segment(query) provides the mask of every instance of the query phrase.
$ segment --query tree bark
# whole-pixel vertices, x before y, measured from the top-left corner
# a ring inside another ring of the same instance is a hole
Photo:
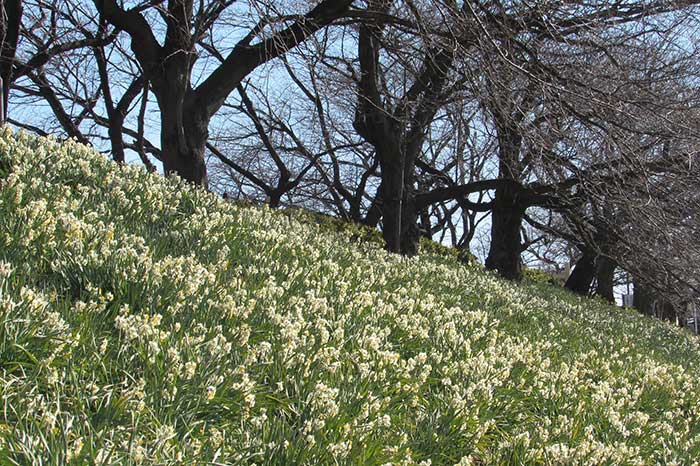
[[[654,299],[653,295],[648,288],[640,282],[636,280],[633,283],[633,307],[641,313],[645,315],[652,316],[653,314],[653,305]]]
[[[614,303],[614,274],[616,267],[616,263],[608,257],[601,255],[596,259],[596,289],[595,294],[612,303]]]
[[[380,183],[373,200],[364,218],[362,219],[361,223],[372,228],[377,227],[382,216],[383,194],[383,183]]]
[[[596,270],[595,265],[595,254],[590,248],[583,248],[583,254],[576,263],[575,267],[565,283],[565,287],[571,291],[582,296],[588,296],[590,292],[591,286],[594,279]]]
[[[0,125],[4,125],[7,120],[9,92],[12,81],[12,73],[19,36],[22,12],[22,4],[21,0],[0,0],[0,39],[1,43],[0,52],[0,87],[1,95]]]
[[[521,254],[522,250],[521,227],[525,212],[525,208],[518,202],[517,193],[513,186],[505,186],[497,189],[491,217],[491,242],[488,256],[485,263],[487,269],[496,271],[504,278],[517,281],[522,279],[522,271]]]
[[[178,88],[164,95],[157,96],[161,110],[161,142],[163,158],[163,167],[166,174],[175,173],[185,180],[206,188],[208,184],[207,173],[205,161],[205,150],[208,137],[208,131],[209,117],[179,102]]]
[[[660,309],[660,318],[667,321],[672,323],[676,323],[676,319],[677,315],[674,306],[668,301],[664,299],[660,301],[657,305]]]
[[[522,280],[522,271],[521,254],[523,250],[521,234],[521,227],[527,206],[520,197],[525,192],[520,184],[522,180],[523,166],[521,159],[522,139],[519,124],[522,117],[501,103],[496,96],[490,108],[497,132],[499,167],[499,178],[513,181],[496,188],[491,217],[491,241],[489,253],[485,262],[486,269],[495,270],[504,278],[517,281]]]
[[[420,224],[419,230],[420,236],[428,239],[432,239],[432,226],[431,222],[430,215],[428,208],[421,209],[419,214]]]
[[[388,251],[411,256],[417,254],[419,237],[420,235],[417,223],[417,215],[413,177],[415,167],[411,158],[402,153],[402,143],[394,138],[389,137],[386,142],[378,145],[377,155],[380,159],[380,163],[382,175],[382,188],[383,202],[382,207],[383,229],[383,237]]]

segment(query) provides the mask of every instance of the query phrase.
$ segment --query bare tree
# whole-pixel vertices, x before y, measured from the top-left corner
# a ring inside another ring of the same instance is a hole
[[[317,69],[319,56],[315,50],[297,50],[278,60],[278,71],[274,78],[282,92],[266,91],[255,85],[255,77],[238,88],[239,104],[224,104],[221,114],[222,121],[208,146],[220,163],[214,173],[219,184],[234,181],[241,196],[248,197],[259,191],[272,207],[281,205],[283,195],[288,198],[286,203],[333,213],[344,219],[362,222],[362,203],[367,181],[377,167],[372,168],[370,157],[365,156],[361,141],[353,134],[351,125],[343,124],[344,112],[332,112],[333,98],[319,88],[323,78]],[[357,166],[365,164],[365,168],[355,189],[346,177],[350,160]],[[223,169],[225,177],[218,176]]]
[[[599,2],[594,5],[562,5],[556,2],[527,6],[507,6],[494,2],[456,4],[449,2],[420,5],[442,20],[442,27],[420,23],[419,19],[429,16],[417,6],[400,10],[399,2],[368,2],[367,17],[385,18],[399,16],[401,10],[410,13],[395,29],[387,22],[367,21],[361,24],[358,37],[360,76],[356,130],[374,146],[380,162],[382,181],[379,196],[382,200],[384,233],[389,250],[410,254],[415,252],[418,212],[428,205],[486,190],[496,190],[492,208],[492,246],[486,264],[508,278],[520,278],[521,222],[526,208],[537,205],[551,205],[546,188],[525,187],[523,183],[535,180],[525,172],[528,165],[557,142],[549,136],[524,141],[524,132],[539,125],[547,135],[553,132],[550,123],[556,120],[549,115],[537,118],[547,100],[554,100],[566,115],[577,112],[575,106],[555,97],[562,93],[580,95],[581,82],[571,78],[579,67],[588,65],[579,59],[561,62],[559,55],[583,50],[585,43],[600,53],[600,41],[594,39],[633,37],[654,31],[653,22],[642,24],[642,20],[664,14],[687,4],[670,4],[666,2]],[[488,105],[499,140],[499,178],[462,186],[452,186],[425,193],[416,193],[415,164],[424,143],[427,129],[440,108],[469,82],[458,79],[467,73],[486,77],[487,86],[491,89]],[[600,92],[600,87],[588,85],[588,94]],[[476,53],[482,53],[483,60],[469,59]],[[611,106],[598,97],[592,101]],[[576,43],[575,47],[565,46],[567,40]],[[412,32],[407,25],[418,25]],[[550,20],[543,22],[545,13]]]
[[[157,100],[161,116],[161,147],[165,172],[177,172],[184,179],[203,186],[207,185],[205,151],[209,133],[209,123],[231,92],[235,90],[250,73],[262,64],[286,52],[347,13],[353,0],[325,0],[303,14],[294,11],[289,14],[277,14],[277,5],[252,2],[249,6],[250,11],[262,10],[263,15],[230,50],[222,63],[217,66],[195,87],[191,77],[198,57],[197,44],[212,31],[216,24],[234,5],[234,0],[213,0],[199,3],[196,9],[193,0],[168,0],[166,7],[160,2],[142,2],[127,10],[115,0],[93,0],[100,15],[116,28],[127,33],[131,40],[131,50],[141,66]],[[241,25],[229,24],[230,29]],[[154,18],[153,13],[158,15],[160,22]],[[162,35],[162,42],[158,40],[157,35]]]
[[[483,63],[489,95],[485,102],[492,116],[499,143],[499,180],[510,181],[496,188],[492,216],[492,236],[486,264],[508,278],[519,278],[520,252],[529,245],[522,238],[521,225],[527,209],[538,206],[558,210],[574,209],[580,203],[571,193],[591,174],[600,172],[609,158],[601,143],[622,148],[631,134],[644,134],[657,140],[661,131],[669,134],[687,133],[685,105],[671,96],[674,88],[668,81],[684,75],[677,65],[692,62],[692,55],[675,53],[671,59],[662,52],[674,41],[671,36],[685,29],[687,12],[677,13],[674,9],[687,6],[689,2],[663,4],[656,2],[629,4],[622,2],[600,2],[598,12],[552,3],[538,5],[535,16],[546,13],[553,19],[544,32],[537,23],[515,18],[504,6],[492,16],[492,30],[485,24],[484,33],[490,40],[480,46],[496,58]],[[606,251],[607,236],[604,230],[598,232],[598,258],[595,265],[599,292],[607,299],[612,299],[612,278],[615,266]],[[621,150],[630,161],[639,161],[639,151],[627,146]],[[658,117],[660,108],[679,112],[662,122]],[[655,76],[641,77],[646,70]],[[584,254],[585,262],[590,263],[590,254]],[[652,84],[657,92],[648,89]]]
[[[653,233],[652,213],[624,207],[650,195],[656,218],[664,218],[689,239],[693,215],[670,207],[694,183],[692,166],[678,163],[679,158],[691,159],[697,139],[697,51],[686,45],[695,24],[695,1],[633,1],[613,0],[527,3],[383,0],[361,2],[324,0],[311,7],[259,0],[238,3],[226,0],[149,2],[102,0],[80,4],[31,0],[40,6],[32,21],[41,28],[25,28],[28,47],[15,67],[15,88],[26,97],[47,101],[64,133],[86,141],[103,140],[118,161],[129,148],[162,159],[165,169],[204,186],[208,182],[205,153],[227,173],[215,182],[233,182],[238,195],[255,197],[274,205],[303,205],[382,228],[388,250],[415,254],[420,236],[438,237],[467,249],[477,224],[489,215],[491,233],[485,265],[507,278],[520,279],[523,251],[562,240],[578,261],[568,285],[583,294],[593,290],[610,300],[616,271],[622,268],[651,283],[682,282],[679,258],[645,276],[641,261],[633,262],[627,232],[640,228],[650,251],[672,251],[671,243]],[[160,148],[147,140],[148,97],[154,97],[159,110]],[[84,67],[90,79],[76,77],[77,67]],[[681,178],[666,192],[658,186]],[[286,86],[284,92],[270,92],[273,85]]]
[[[22,4],[21,0],[0,0],[0,111],[0,125],[4,125],[7,120],[7,112],[9,91],[12,80],[12,75],[22,15]]]
[[[126,149],[133,149],[151,171],[155,169],[147,154],[160,156],[153,145],[145,139],[145,112],[148,101],[148,87],[137,64],[130,56],[116,32],[108,32],[105,22],[100,23],[92,11],[79,4],[62,0],[47,2],[43,0],[28,0],[25,4],[29,7],[22,32],[22,41],[15,67],[13,88],[18,101],[27,103],[25,112],[12,120],[15,125],[42,133],[58,133],[101,148],[108,148],[115,161],[124,162]],[[49,112],[37,111],[39,105],[44,105]]]

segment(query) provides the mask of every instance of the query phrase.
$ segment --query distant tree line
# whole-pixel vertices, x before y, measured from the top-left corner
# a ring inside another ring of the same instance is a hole
[[[159,165],[192,183],[237,198],[254,199],[274,206],[299,205],[381,229],[388,251],[415,255],[421,235],[448,243],[466,252],[483,247],[486,267],[511,280],[521,280],[525,262],[565,273],[565,286],[576,293],[611,299],[622,274],[641,292],[654,295],[678,309],[700,296],[700,212],[698,142],[700,135],[700,56],[697,45],[699,0],[623,0],[507,2],[496,0],[332,0],[297,2],[281,0],[26,0],[20,29],[20,1],[3,0],[1,77],[13,94],[9,122],[41,134],[61,134],[98,147],[122,164],[133,153],[152,171]]]

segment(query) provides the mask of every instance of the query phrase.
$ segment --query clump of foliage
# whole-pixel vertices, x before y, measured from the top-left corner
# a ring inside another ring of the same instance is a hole
[[[373,242],[355,242],[346,230],[330,231],[265,208],[242,208],[180,182],[111,163],[85,146],[6,132],[0,138],[0,158],[9,168],[0,185],[0,389],[4,404],[0,419],[0,464],[449,464],[692,464],[700,455],[700,375],[694,363],[700,351],[697,339],[674,327],[549,287],[508,283],[480,270],[432,254],[409,259],[389,254]]]
[[[352,241],[368,242],[380,247],[384,247],[384,241],[381,232],[374,228],[357,223],[348,221],[329,215],[300,208],[292,207],[282,211],[290,217],[304,224],[318,225],[321,232],[335,233],[342,232],[349,234]],[[444,245],[425,237],[420,237],[420,254],[430,254],[458,261],[471,266],[478,264],[478,259],[472,253]]]
[[[560,287],[564,284],[562,279],[560,279],[545,271],[540,269],[527,268],[523,268],[523,278],[526,282],[536,284],[548,284]]]
[[[318,227],[320,233],[327,233],[331,234],[336,233],[343,232],[348,235],[353,242],[367,242],[379,247],[383,246],[383,240],[381,234],[377,229],[364,225],[353,222],[346,221],[336,217],[322,213],[310,211],[302,208],[291,207],[281,211],[290,218],[306,225],[314,225]]]

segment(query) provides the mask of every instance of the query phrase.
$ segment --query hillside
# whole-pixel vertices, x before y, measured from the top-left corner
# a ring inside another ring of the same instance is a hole
[[[119,167],[86,147],[70,142],[63,144],[6,131],[0,139],[0,384],[4,408],[0,416],[0,464],[353,464],[485,465],[490,464],[692,464],[700,455],[700,343],[689,334],[664,323],[543,285],[514,285],[446,256],[425,254],[411,260],[388,254],[372,241],[357,241],[353,231],[335,231],[264,208],[237,207],[201,190],[130,167]]]

